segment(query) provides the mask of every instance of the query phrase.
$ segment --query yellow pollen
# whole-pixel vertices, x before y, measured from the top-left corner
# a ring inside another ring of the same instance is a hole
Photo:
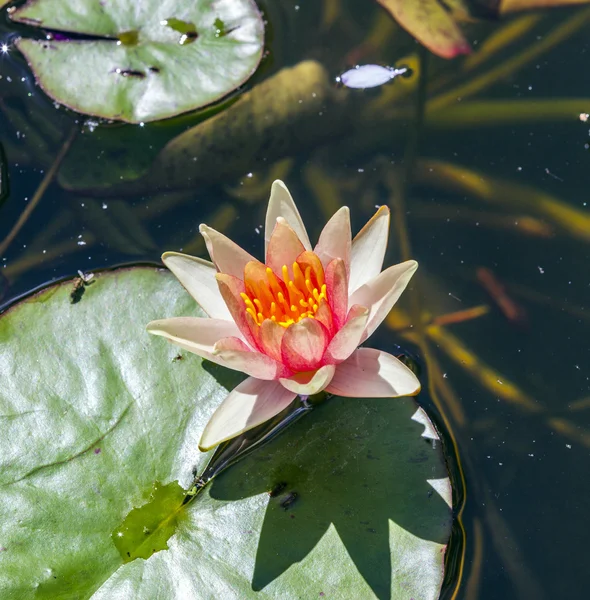
[[[303,255],[302,263],[292,262],[292,278],[287,265],[283,265],[281,269],[282,278],[278,277],[269,266],[260,270],[260,264],[248,263],[245,273],[244,282],[247,290],[239,295],[244,303],[245,310],[259,327],[267,318],[285,328],[305,318],[315,318],[318,310],[327,299],[327,292],[322,265],[318,257],[307,251]]]

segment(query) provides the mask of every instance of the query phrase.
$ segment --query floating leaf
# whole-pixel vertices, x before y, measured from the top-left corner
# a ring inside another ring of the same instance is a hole
[[[194,465],[201,473],[208,457],[197,450],[199,435],[213,410],[239,379],[237,375],[147,336],[145,324],[155,317],[196,314],[194,302],[172,275],[160,269],[141,267],[96,274],[78,303],[71,304],[72,281],[54,285],[14,305],[0,316],[0,415],[4,432],[0,439],[0,598],[50,599],[134,600],[160,597],[169,600],[206,600],[210,598],[315,598],[325,596],[343,598],[438,599],[451,521],[449,480],[436,433],[413,399],[330,399],[293,425],[278,438],[225,471],[187,506],[180,509],[182,490],[190,487]],[[282,482],[286,485],[271,498],[268,493]]]
[[[15,44],[23,53],[45,92],[60,103],[87,114],[136,123],[161,119],[204,106],[224,96],[247,80],[257,68],[262,54],[264,29],[261,16],[253,0],[218,0],[214,2],[195,2],[144,0],[139,4],[134,0],[121,0],[117,2],[99,2],[92,0],[32,0],[11,14],[12,20],[59,32],[50,40],[19,39]],[[226,33],[219,36],[218,21],[225,23]]]

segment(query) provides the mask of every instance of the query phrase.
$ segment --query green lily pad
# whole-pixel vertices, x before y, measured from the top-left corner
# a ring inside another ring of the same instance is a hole
[[[82,294],[74,293],[81,283],[63,282],[24,299],[0,315],[0,417],[3,427],[0,445],[0,598],[14,599],[126,599],[293,598],[438,598],[443,575],[444,554],[451,527],[450,487],[440,445],[428,419],[410,397],[392,400],[331,398],[290,427],[282,435],[217,476],[190,504],[180,508],[181,490],[190,488],[194,467],[201,472],[210,456],[198,453],[197,442],[210,413],[241,377],[147,335],[144,325],[153,318],[201,313],[171,273],[148,266],[98,273]]]
[[[80,112],[101,117],[136,123],[166,118],[212,103],[238,87],[254,73],[261,59],[264,40],[264,28],[262,18],[253,0],[200,0],[191,2],[152,0],[122,0],[103,2],[96,0],[31,0],[9,16],[15,21],[61,33],[50,40],[19,39],[16,43],[34,72],[39,84],[47,94],[60,103]]]

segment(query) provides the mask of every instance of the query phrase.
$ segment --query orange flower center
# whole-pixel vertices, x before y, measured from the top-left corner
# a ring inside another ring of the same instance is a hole
[[[304,318],[315,318],[317,313],[327,300],[327,292],[322,264],[318,257],[313,252],[307,251],[302,253],[292,265],[291,273],[286,264],[282,268],[282,278],[278,277],[270,267],[266,267],[256,261],[252,261],[246,265],[244,277],[246,292],[241,294],[247,312],[259,326],[268,318],[286,328]]]

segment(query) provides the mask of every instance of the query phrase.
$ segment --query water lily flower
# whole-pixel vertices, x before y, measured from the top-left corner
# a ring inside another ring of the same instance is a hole
[[[209,318],[179,317],[153,321],[147,325],[148,331],[217,364],[246,373],[250,376],[237,386],[218,407],[205,427],[198,447],[205,451],[270,419],[288,406],[297,395],[311,395],[323,391],[346,397],[394,397],[418,394],[420,384],[414,373],[394,356],[376,349],[360,347],[382,322],[402,293],[418,265],[413,259],[381,271],[386,248],[389,228],[389,209],[382,205],[352,241],[348,207],[339,209],[325,226],[313,250],[298,209],[282,181],[274,181],[265,222],[265,263],[259,261],[224,235],[205,225],[200,226],[212,262],[175,252],[164,253],[163,261],[207,314]]]

